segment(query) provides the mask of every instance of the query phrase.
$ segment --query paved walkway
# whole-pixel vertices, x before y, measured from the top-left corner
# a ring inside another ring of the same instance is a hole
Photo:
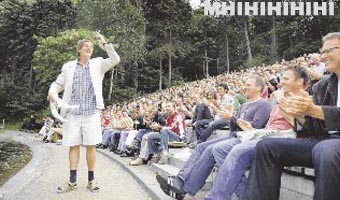
[[[26,144],[31,147],[33,154],[32,161],[24,168],[0,188],[0,194],[3,194],[4,199],[26,200],[63,199],[79,199],[132,200],[145,200],[152,199],[146,190],[144,186],[140,184],[116,162],[101,153],[97,153],[97,158],[95,176],[101,189],[100,193],[91,193],[86,189],[87,179],[87,171],[85,155],[85,148],[81,148],[81,154],[80,163],[78,171],[78,190],[63,194],[57,194],[56,189],[58,185],[68,180],[69,173],[68,168],[68,148],[60,145],[52,144],[44,144],[39,140],[33,137],[32,134],[14,131],[7,131],[3,134],[0,134],[2,138],[7,137]]]

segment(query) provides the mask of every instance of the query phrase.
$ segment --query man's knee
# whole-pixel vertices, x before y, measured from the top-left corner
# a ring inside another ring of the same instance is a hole
[[[212,148],[212,153],[215,158],[219,156],[223,150],[224,149],[223,146],[219,145],[213,145]]]
[[[209,145],[204,142],[197,144],[196,148],[196,152],[197,151],[201,153],[207,149],[207,148],[211,146],[212,145]]]
[[[318,143],[313,149],[312,152],[313,159],[313,163],[316,165],[321,164],[324,166],[330,165],[333,163],[335,164],[340,163],[340,147],[334,144],[335,141],[329,140]],[[339,140],[338,144],[339,146],[340,144],[340,140]]]
[[[272,152],[272,151],[276,144],[275,145],[275,140],[271,139],[266,139],[259,141],[256,146],[256,152],[261,153],[259,154],[268,153]]]
[[[149,135],[150,134],[145,134],[144,136],[143,134],[142,140],[147,141],[148,141]]]
[[[168,131],[166,128],[163,128],[160,130],[160,134],[167,134],[167,130]]]
[[[219,122],[213,121],[211,121],[208,125],[208,127],[215,129],[218,123]]]
[[[195,128],[200,128],[204,127],[208,124],[210,123],[206,120],[199,120],[195,122]]]

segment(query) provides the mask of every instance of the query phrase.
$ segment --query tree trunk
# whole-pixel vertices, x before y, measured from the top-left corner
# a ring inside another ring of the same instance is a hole
[[[172,52],[171,54],[172,48],[172,43],[171,28],[170,31],[170,35],[169,33],[170,39],[169,37],[170,41],[170,47],[168,51],[169,61],[169,87],[171,87],[172,70],[172,61],[171,59],[172,55],[171,57]]]
[[[117,69],[113,71],[115,71],[114,75],[115,73],[114,78],[114,82],[117,82],[118,74],[118,70]]]
[[[138,77],[138,62],[136,61],[134,61],[134,71],[136,74],[134,77],[134,85],[136,89],[136,92],[139,86]]]
[[[32,81],[33,77],[33,68],[31,63],[30,67],[29,82],[29,87],[28,85],[29,89],[27,90],[28,94],[32,91],[33,91],[32,88],[33,79]]]
[[[203,61],[202,72],[203,70],[203,75],[206,76],[205,71],[205,58]]]
[[[227,23],[225,23],[226,29],[225,31],[226,43],[226,47],[227,53],[226,51],[227,61],[227,73],[229,74],[230,69],[230,65],[229,50],[229,45],[228,34],[228,30]],[[226,22],[226,16],[225,18],[225,22]]]
[[[248,18],[245,18],[244,21],[244,32],[246,41],[246,45],[248,54],[248,59],[251,60],[252,60],[252,53],[250,43],[248,28]]]
[[[159,63],[160,67],[159,76],[159,90],[162,90],[162,58],[160,58]]]
[[[111,100],[112,98],[113,87],[114,75],[115,70],[113,69],[111,72],[110,85],[108,97],[108,100]]]
[[[14,80],[17,74],[16,73],[16,64],[11,64],[13,65],[9,67],[12,68],[13,68],[12,71],[11,77],[11,81],[10,81],[13,86],[14,84]]]
[[[209,61],[207,55],[207,48],[205,48],[205,70],[206,78],[209,78],[209,72],[208,68],[209,66],[208,65]]]
[[[278,54],[277,50],[278,50],[277,38],[276,33],[276,29],[275,16],[273,16],[272,19],[272,52],[271,50],[272,54],[272,58],[273,60],[277,60],[277,56]]]

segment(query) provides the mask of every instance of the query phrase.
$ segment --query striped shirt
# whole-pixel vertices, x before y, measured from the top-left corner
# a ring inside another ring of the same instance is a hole
[[[74,73],[72,88],[72,93],[71,98],[70,105],[79,105],[79,109],[70,110],[69,112],[70,114],[81,115],[86,115],[95,114],[96,110],[96,98],[90,74],[89,63],[88,61],[85,65],[81,65],[78,60]]]

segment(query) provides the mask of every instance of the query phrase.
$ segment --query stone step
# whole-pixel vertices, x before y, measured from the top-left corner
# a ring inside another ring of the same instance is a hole
[[[178,174],[179,170],[180,169],[176,167],[168,164],[164,164],[162,165],[155,163],[154,163],[150,165],[150,169],[155,173],[160,175],[164,177],[167,176],[173,176]]]
[[[312,199],[314,191],[314,182],[310,179],[305,177],[294,175],[284,172],[283,176],[281,178],[281,190],[287,190],[287,196],[290,192],[292,194],[291,198],[286,198],[286,195],[282,195],[282,199],[295,199],[292,197],[296,196],[300,196],[299,200],[302,199]]]
[[[286,170],[290,170],[288,172],[284,172],[281,179],[281,193],[280,200],[294,200],[292,199],[301,200],[311,200],[313,196],[314,188],[314,184],[311,177],[314,175],[313,169],[296,167],[287,167]],[[153,169],[154,172],[161,171],[162,174],[167,175],[173,175],[177,174],[179,170],[183,165],[187,159],[175,157],[183,152],[188,151],[194,151],[187,149],[182,148],[180,149],[169,149],[170,153],[174,155],[174,157],[169,158],[169,165],[160,165],[154,164]],[[212,187],[213,181],[217,175],[217,171],[213,171],[207,180],[203,190],[208,190]],[[309,177],[303,176],[303,174],[309,175]],[[249,171],[246,174],[248,175]]]
[[[184,164],[189,156],[193,150],[192,150],[187,147],[186,148],[176,149],[169,149],[169,151],[173,156],[169,158],[169,164],[178,168],[181,168]],[[187,156],[183,157],[186,153]],[[189,153],[189,155],[188,156],[187,154]]]

